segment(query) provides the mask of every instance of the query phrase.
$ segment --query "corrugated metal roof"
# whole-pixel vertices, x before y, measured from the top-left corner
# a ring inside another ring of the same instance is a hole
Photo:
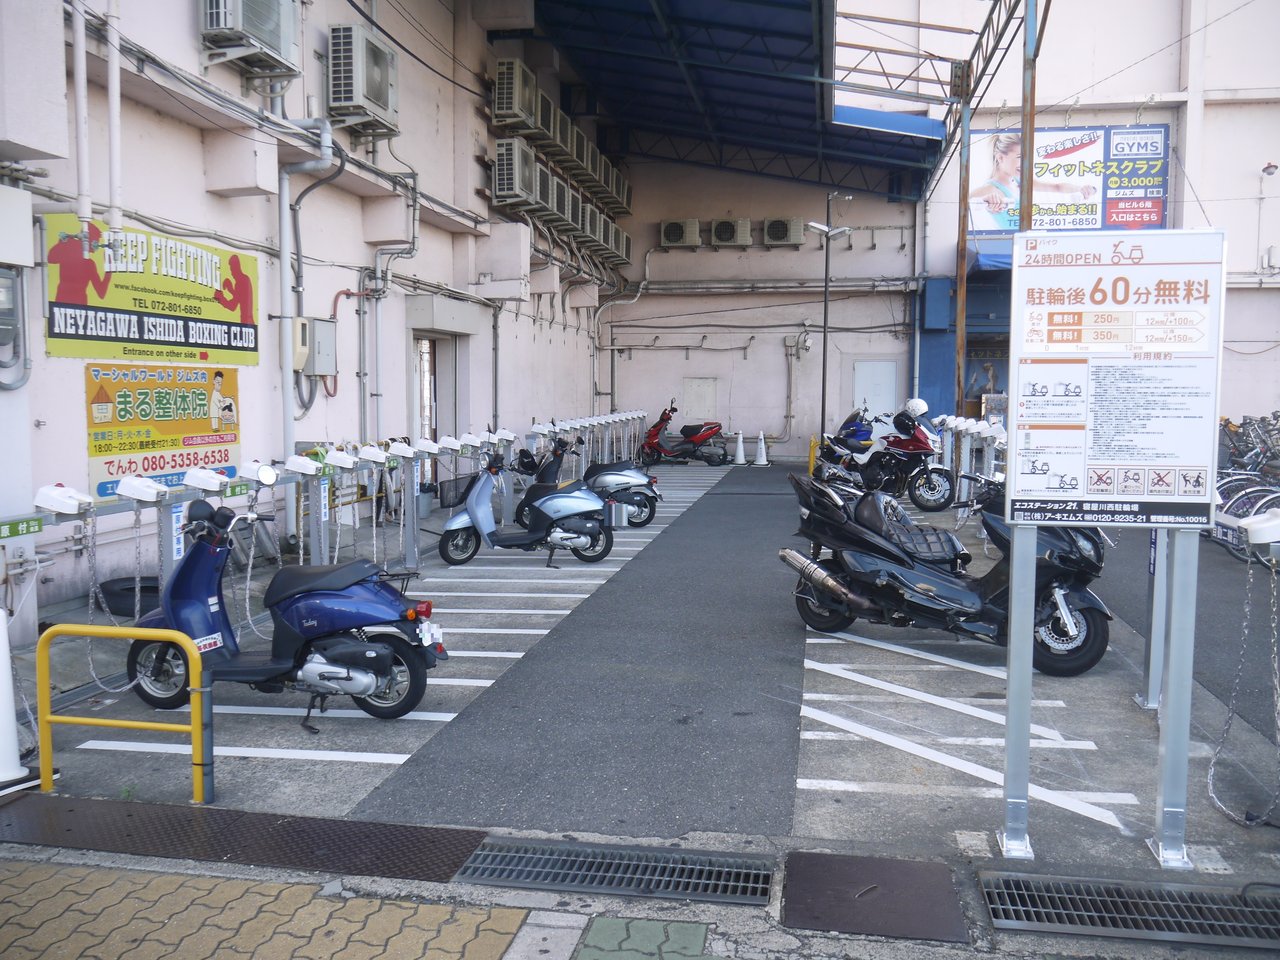
[[[834,12],[830,0],[536,0],[537,34],[555,46],[583,83],[572,112],[599,116],[603,147],[611,153],[687,162],[903,199],[917,199],[942,155],[946,136],[943,121],[912,114],[843,106],[833,109]]]

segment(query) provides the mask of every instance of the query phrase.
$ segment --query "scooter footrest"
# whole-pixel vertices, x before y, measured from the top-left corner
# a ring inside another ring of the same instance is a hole
[[[291,670],[294,664],[289,660],[273,659],[269,651],[249,651],[238,654],[235,658],[222,662],[215,662],[210,665],[214,681],[224,681],[250,683],[272,679]]]
[[[499,533],[492,535],[492,541],[495,547],[514,548],[531,548],[541,539],[536,535],[521,531],[509,533]]]

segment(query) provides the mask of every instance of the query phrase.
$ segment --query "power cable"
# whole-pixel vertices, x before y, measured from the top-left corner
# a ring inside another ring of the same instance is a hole
[[[437,76],[458,88],[483,100],[487,100],[487,95],[483,92],[475,90],[451,78],[428,63],[407,47],[397,38],[382,26],[353,0],[347,0],[349,6],[374,29],[384,36],[400,50],[420,65]]]

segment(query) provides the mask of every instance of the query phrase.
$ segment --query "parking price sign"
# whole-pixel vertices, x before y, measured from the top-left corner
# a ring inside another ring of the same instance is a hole
[[[1120,235],[1114,232],[1021,233],[1014,236],[1010,346],[1009,521],[1029,524],[1194,527],[1212,523],[1224,288],[1224,235],[1220,232],[1179,230]]]

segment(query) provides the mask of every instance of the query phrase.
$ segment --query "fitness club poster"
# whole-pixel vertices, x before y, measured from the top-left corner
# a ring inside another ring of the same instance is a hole
[[[258,361],[258,262],[255,256],[150,231],[124,229],[112,244],[105,222],[89,222],[87,256],[79,219],[70,214],[45,216],[48,312],[45,343],[49,356],[118,360],[178,362],[217,365],[256,365]]]
[[[239,461],[240,419],[237,372],[234,368],[92,363],[85,364],[86,408],[90,490],[99,499],[114,496],[120,478],[137,474],[168,486],[179,486],[187,469],[201,466],[234,478]]]
[[[1143,230],[1163,228],[1166,223],[1170,170],[1169,127],[1160,123],[1119,127],[1035,128],[1032,228],[1036,230]],[[1008,234],[1019,229],[1022,141],[1020,128],[973,130],[970,137],[969,221],[971,234]]]

